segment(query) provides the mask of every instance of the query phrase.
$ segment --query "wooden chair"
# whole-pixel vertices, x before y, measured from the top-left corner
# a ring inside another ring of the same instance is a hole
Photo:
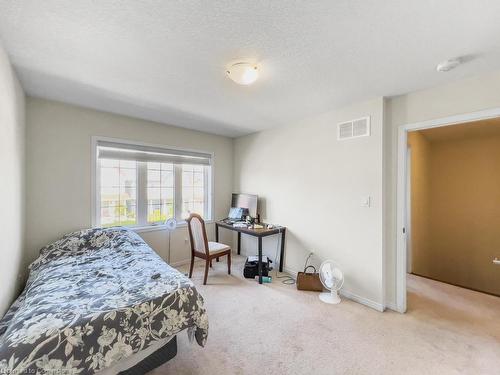
[[[217,259],[225,255],[228,255],[228,274],[231,274],[231,248],[225,244],[214,242],[208,242],[207,237],[205,223],[200,215],[192,213],[187,220],[190,240],[191,248],[191,260],[189,276],[191,279],[193,270],[195,257],[205,259],[205,264],[204,285],[206,285],[208,274],[208,270],[212,265],[212,259]]]

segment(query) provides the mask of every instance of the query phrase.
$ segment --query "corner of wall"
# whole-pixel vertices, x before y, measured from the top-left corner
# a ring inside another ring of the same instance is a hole
[[[0,95],[0,123],[2,136],[0,138],[0,167],[2,171],[2,184],[0,184],[0,195],[9,198],[4,201],[0,215],[0,236],[2,240],[2,250],[0,254],[1,269],[0,274],[0,317],[4,314],[21,290],[25,275],[26,262],[25,253],[25,160],[25,94],[5,51],[0,47],[0,80],[2,88]]]

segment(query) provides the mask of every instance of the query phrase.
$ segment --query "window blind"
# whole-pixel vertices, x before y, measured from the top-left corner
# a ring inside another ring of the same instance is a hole
[[[113,159],[128,160],[150,162],[162,162],[180,164],[210,165],[212,161],[212,155],[206,153],[171,149],[165,148],[128,144],[105,141],[99,141],[97,144],[98,159]]]

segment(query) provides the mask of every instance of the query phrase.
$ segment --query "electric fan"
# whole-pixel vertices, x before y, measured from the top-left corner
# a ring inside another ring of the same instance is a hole
[[[177,225],[177,221],[173,218],[169,218],[171,219],[166,220],[165,224],[168,234],[168,261],[170,264],[170,254],[171,236],[171,232],[176,229]]]
[[[320,300],[326,303],[333,304],[337,304],[341,302],[338,292],[342,287],[344,282],[344,277],[342,272],[335,263],[330,260],[325,260],[321,265],[319,269],[319,273],[320,279],[324,287],[331,292],[321,293],[319,296]]]

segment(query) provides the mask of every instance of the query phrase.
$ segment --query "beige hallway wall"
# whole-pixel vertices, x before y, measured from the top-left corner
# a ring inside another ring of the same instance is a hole
[[[464,134],[464,125],[452,126],[445,129],[432,129],[421,132],[410,133],[412,149],[412,159],[419,165],[415,154],[426,155],[427,164],[423,164],[423,168],[412,168],[412,245],[413,273],[472,289],[500,295],[500,267],[492,263],[492,259],[496,256],[500,257],[500,120],[483,125],[479,122],[467,126],[477,129],[476,134]],[[423,180],[426,184],[428,189],[423,191],[421,187]],[[423,227],[425,231],[425,236],[420,232]]]
[[[408,134],[408,146],[411,150],[411,178],[410,182],[411,186],[411,215],[409,256],[411,257],[412,271],[416,270],[427,269],[432,261],[432,252],[429,251],[429,246],[431,239],[430,208],[431,187],[430,183],[431,147],[430,143],[421,132],[412,132]]]
[[[435,142],[431,148],[431,205],[432,209],[431,222],[431,245],[435,259],[430,263],[429,272],[430,276],[450,283],[500,295],[500,267],[493,264],[492,259],[500,253],[500,136],[492,138],[481,138],[453,141]]]

